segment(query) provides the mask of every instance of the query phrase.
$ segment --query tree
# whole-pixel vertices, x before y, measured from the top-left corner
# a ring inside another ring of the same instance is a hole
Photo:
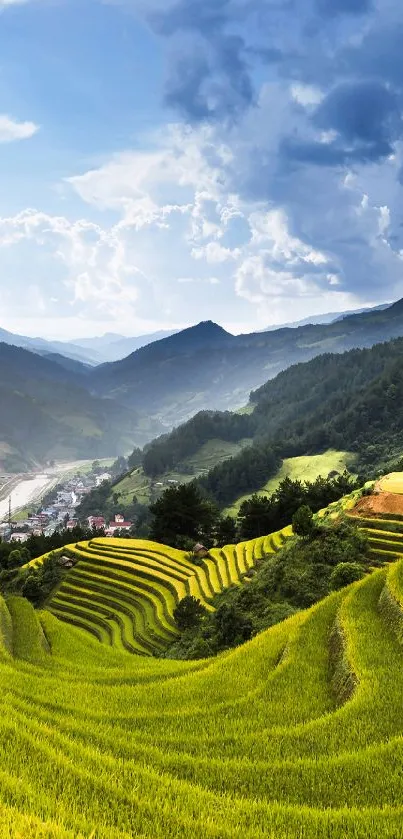
[[[198,487],[193,482],[186,485],[171,486],[149,509],[153,517],[151,525],[151,538],[156,541],[179,547],[187,547],[188,543],[210,540],[219,515],[217,507],[203,497]]]
[[[274,529],[275,515],[275,506],[272,499],[262,495],[254,494],[251,498],[243,503],[240,508],[237,521],[239,529],[239,536],[241,540],[246,540],[269,534]]]
[[[23,546],[20,550],[22,564],[26,564],[27,563],[31,560],[31,556],[29,551],[27,547]]]
[[[21,550],[17,549],[13,549],[9,554],[8,559],[8,568],[11,569],[23,565],[23,559]]]
[[[129,471],[133,471],[136,467],[141,466],[143,454],[141,449],[135,448],[127,460]]]
[[[206,610],[199,600],[193,596],[185,596],[178,604],[174,610],[173,615],[178,627],[182,632],[197,627],[206,613]]]
[[[223,603],[217,610],[213,616],[213,620],[216,638],[216,642],[219,648],[223,648],[240,644],[250,639],[253,630],[252,621],[232,604]]]
[[[359,563],[353,562],[345,562],[337,564],[333,571],[330,578],[330,586],[332,590],[338,590],[346,586],[363,578],[365,574],[363,567]]]
[[[214,540],[216,544],[222,546],[235,543],[237,538],[237,532],[236,521],[232,516],[219,517],[214,533]]]
[[[293,529],[295,534],[304,538],[309,538],[312,534],[314,530],[313,513],[309,506],[305,505],[301,505],[293,515],[292,520]]]
[[[25,581],[23,586],[22,591],[23,596],[27,598],[34,606],[38,606],[41,601],[42,591],[41,580],[39,574],[35,572],[31,572]]]
[[[128,472],[128,462],[125,457],[119,456],[110,469],[110,473],[114,479],[116,479]]]

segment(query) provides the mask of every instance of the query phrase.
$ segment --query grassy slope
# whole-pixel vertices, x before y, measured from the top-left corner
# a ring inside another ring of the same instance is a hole
[[[327,477],[330,472],[335,471],[342,473],[346,468],[353,471],[354,465],[354,455],[348,452],[332,450],[329,450],[323,454],[290,458],[284,460],[282,465],[275,477],[269,480],[258,492],[271,495],[285,478],[288,477],[294,480],[298,479],[304,481],[313,481],[319,476]],[[226,514],[233,515],[237,514],[242,503],[246,500],[251,497],[251,494],[240,497],[231,507],[226,509]]]
[[[8,688],[0,694],[0,839],[17,835],[53,839],[94,836],[98,839],[188,839],[347,839],[402,839],[402,791],[403,727],[401,711],[403,684],[401,629],[403,594],[402,565],[398,562],[263,633],[239,649],[205,662],[178,662],[140,658],[96,642],[81,631],[60,623],[50,613],[28,614],[27,607],[14,598],[10,606],[16,650],[14,660],[0,650],[0,679]],[[43,645],[43,629],[51,648]]]
[[[114,487],[113,492],[119,494],[123,506],[131,503],[135,494],[140,503],[149,504],[162,490],[167,488],[167,482],[174,479],[180,483],[185,483],[209,471],[212,467],[237,454],[246,445],[250,444],[250,440],[246,439],[236,443],[232,443],[214,439],[209,441],[199,449],[197,453],[183,461],[181,469],[170,472],[159,478],[157,483],[163,483],[163,487],[156,486],[156,482],[147,477],[141,468],[135,469],[130,475],[125,477],[121,482]]]

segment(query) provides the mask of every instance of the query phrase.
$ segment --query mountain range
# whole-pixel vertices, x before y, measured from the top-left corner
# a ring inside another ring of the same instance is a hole
[[[68,341],[48,340],[38,337],[30,337],[12,333],[0,327],[0,341],[8,344],[25,348],[45,356],[62,356],[92,366],[120,360],[143,347],[175,334],[180,330],[160,330],[153,333],[130,337],[124,336],[117,333],[107,333],[101,336],[87,338],[75,339]],[[387,308],[388,304],[384,304],[373,309],[360,309],[352,312],[330,313],[313,316],[300,321],[283,325],[289,327],[296,327],[309,324],[329,323],[341,319],[347,315]],[[266,331],[277,331],[278,327],[268,327]]]
[[[346,316],[329,324],[310,324],[294,328],[286,327],[273,331],[234,336],[212,321],[204,322],[141,347],[121,360],[95,366],[61,352],[60,343],[39,352],[11,346],[11,333],[6,333],[7,342],[0,344],[0,383],[2,408],[0,414],[0,444],[3,448],[3,464],[39,462],[55,458],[120,454],[151,441],[156,435],[170,430],[202,410],[235,410],[246,404],[250,393],[291,366],[325,353],[342,353],[350,349],[370,347],[380,342],[403,336],[403,299],[385,308]],[[106,337],[112,347],[121,340],[113,335]],[[87,351],[96,352],[93,344]]]
[[[134,446],[142,445],[161,430],[158,423],[148,418],[144,423],[144,418],[135,411],[119,404],[115,401],[93,396],[85,386],[85,377],[75,369],[69,369],[53,360],[19,348],[0,343],[0,467],[2,471],[11,472],[34,468],[52,460],[84,459],[118,455]]]
[[[100,337],[79,339],[67,342],[55,340],[51,341],[38,337],[30,337],[13,333],[0,328],[0,342],[30,350],[46,357],[56,355],[75,360],[87,365],[92,366],[106,362],[119,360],[146,345],[174,334],[176,330],[161,330],[154,333],[132,337],[126,337],[113,333],[108,333]]]
[[[145,475],[154,480],[170,473],[185,473],[187,465],[201,461],[201,455],[208,445],[232,444],[227,459],[218,463],[199,479],[205,490],[224,506],[235,501],[243,494],[260,490],[278,469],[282,459],[334,451],[349,456],[362,476],[376,476],[377,472],[403,468],[403,337],[364,349],[353,349],[343,354],[325,353],[308,362],[291,366],[251,394],[248,412],[239,413],[203,411],[170,433],[161,437],[145,448],[142,464]]]
[[[403,335],[403,299],[385,309],[351,315],[330,324],[307,325],[296,328],[283,328],[273,331],[234,336],[210,320],[142,348],[121,361],[99,366],[89,372],[89,380],[93,392],[102,396],[107,396],[156,418],[168,429],[189,418],[202,409],[236,409],[248,402],[250,392],[292,365],[302,361],[307,361],[324,352],[341,353],[356,347],[369,347],[376,343]]]
[[[333,312],[316,315],[312,315],[300,320],[288,322],[280,325],[282,327],[290,327],[295,328],[301,326],[320,324],[328,324],[339,321],[354,314],[368,313],[372,311],[380,311],[389,307],[392,303],[386,303],[373,307],[365,307],[354,310],[348,310],[341,312]],[[272,331],[277,330],[280,326],[272,326],[260,331]]]

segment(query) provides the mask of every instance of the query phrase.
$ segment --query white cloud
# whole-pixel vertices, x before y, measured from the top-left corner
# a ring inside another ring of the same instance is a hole
[[[352,293],[332,290],[328,288],[338,285],[338,278],[333,275],[323,276],[323,282],[318,281],[318,276],[307,273],[296,276],[292,271],[274,270],[271,263],[271,253],[261,252],[256,255],[248,257],[239,267],[236,277],[236,291],[239,296],[258,307],[259,321],[268,324],[279,324],[328,311],[343,311],[357,307],[361,301]]]
[[[72,307],[72,315],[77,305],[80,310],[96,316],[108,316],[114,320],[126,314],[137,303],[139,296],[139,287],[145,279],[126,251],[125,244],[116,234],[114,229],[107,230],[87,220],[70,221],[64,217],[51,216],[35,210],[27,210],[11,218],[0,218],[0,264],[6,259],[2,274],[7,277],[7,270],[14,266],[10,258],[10,253],[15,245],[25,257],[25,283],[31,287],[42,272],[42,293],[29,303],[39,314],[51,308],[52,300]],[[51,274],[52,278],[46,290],[43,274],[45,265],[46,274]],[[24,308],[24,301],[19,294],[20,304]]]
[[[236,248],[232,249],[224,247],[218,242],[214,241],[210,241],[207,245],[197,248],[193,248],[191,252],[193,257],[198,260],[205,259],[209,264],[220,263],[224,263],[230,260],[239,258],[242,252],[240,248]]]
[[[5,143],[27,139],[28,139],[35,135],[39,130],[39,126],[32,122],[27,121],[23,122],[19,122],[6,115],[0,115],[0,143]]]
[[[195,193],[203,192],[211,199],[218,196],[222,189],[220,181],[223,167],[230,154],[225,146],[216,146],[211,128],[205,127],[197,131],[185,126],[172,125],[158,135],[147,139],[148,151],[130,151],[119,153],[101,167],[78,176],[70,177],[67,181],[84,201],[101,209],[112,209],[121,212],[123,223],[138,228],[152,224],[166,225],[171,214],[189,212],[195,204]]]
[[[252,243],[256,245],[264,244],[269,245],[273,259],[274,260],[294,265],[300,262],[316,265],[325,265],[329,260],[323,253],[308,246],[303,242],[289,233],[287,216],[282,209],[275,209],[268,212],[260,212],[252,213],[250,217],[250,223],[252,234]]]
[[[205,283],[212,285],[219,285],[220,281],[217,277],[210,277],[201,279],[198,277],[181,277],[176,281],[180,284],[191,284],[200,282]]]
[[[145,332],[160,327],[183,325],[211,317],[220,322],[230,322],[236,332],[236,320],[250,330],[326,311],[345,310],[372,301],[346,291],[346,257],[340,261],[332,241],[346,238],[345,253],[354,256],[354,242],[350,245],[347,235],[359,235],[371,244],[369,258],[382,275],[383,265],[402,262],[385,241],[392,229],[393,209],[386,194],[373,203],[371,185],[366,192],[355,178],[334,182],[334,203],[318,188],[310,193],[309,213],[293,215],[289,205],[276,205],[275,200],[247,199],[237,172],[247,172],[244,166],[247,146],[244,136],[230,138],[219,129],[170,126],[160,135],[144,141],[144,150],[129,150],[115,155],[99,167],[69,178],[63,187],[64,199],[72,195],[84,201],[86,218],[72,220],[64,216],[51,216],[33,209],[0,221],[0,275],[7,283],[8,302],[2,302],[2,311],[35,314],[38,324],[59,314],[106,323],[117,331]],[[297,172],[293,180],[293,197],[306,198]],[[324,230],[312,223],[319,217]],[[99,223],[101,211],[105,211],[105,223]],[[21,287],[30,289],[29,295],[21,295]]]

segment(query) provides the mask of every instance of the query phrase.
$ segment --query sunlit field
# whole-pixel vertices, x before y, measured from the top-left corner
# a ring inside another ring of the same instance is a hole
[[[81,557],[45,610],[37,613],[27,601],[14,596],[0,602],[0,642],[1,704],[0,837],[106,837],[163,839],[197,837],[235,837],[251,839],[345,839],[398,839],[403,836],[402,773],[403,749],[401,699],[403,692],[403,593],[403,523],[380,520],[376,527],[370,525],[374,567],[384,559],[392,560],[360,581],[263,633],[241,647],[206,661],[178,662],[152,656],[153,649],[175,634],[171,604],[186,591],[194,592],[209,606],[212,591],[237,581],[262,551],[273,550],[288,534],[214,552],[212,559],[192,570],[183,554],[146,542],[131,552],[123,540],[99,540],[76,547]],[[148,575],[140,561],[140,554],[147,559]]]

